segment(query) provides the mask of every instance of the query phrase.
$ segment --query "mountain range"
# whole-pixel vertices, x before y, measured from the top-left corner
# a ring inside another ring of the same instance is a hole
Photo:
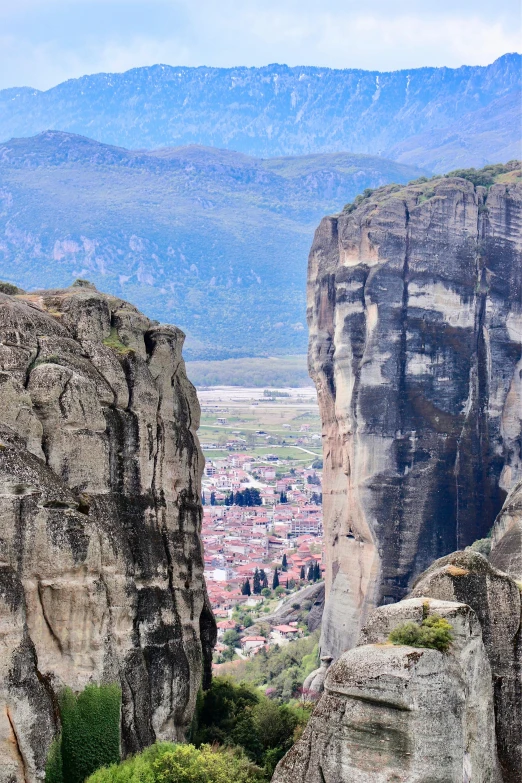
[[[31,289],[71,285],[75,278],[86,278],[102,289],[132,301],[150,317],[180,325],[188,334],[185,356],[203,359],[305,353],[307,345],[306,316],[306,260],[316,224],[325,213],[338,211],[361,191],[392,182],[404,183],[426,172],[376,156],[343,153],[260,159],[236,152],[195,146],[144,151],[131,151],[60,131],[50,131],[31,138],[17,139],[0,145],[0,279]]]
[[[345,151],[383,156],[441,173],[462,166],[478,166],[519,157],[520,127],[521,55],[508,53],[487,66],[463,66],[459,68],[424,68],[387,72],[274,65],[258,68],[173,67],[166,65],[138,68],[122,73],[88,75],[67,81],[45,92],[27,87],[0,90],[0,141],[19,136],[28,137],[50,129],[85,135],[104,143],[137,149],[194,144],[216,147],[264,157]]]

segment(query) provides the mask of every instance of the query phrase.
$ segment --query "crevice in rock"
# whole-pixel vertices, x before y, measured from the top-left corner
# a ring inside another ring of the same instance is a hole
[[[53,640],[56,644],[60,653],[63,655],[63,647],[61,641],[55,632],[49,619],[46,612],[43,600],[42,590],[42,586],[40,581],[38,580],[38,585],[37,592],[42,612],[42,615],[47,628]]]
[[[10,712],[9,707],[6,707],[6,714],[13,736],[18,759],[22,767],[22,772],[24,779],[24,783],[29,783],[29,780],[26,761],[23,754],[13,720]]]

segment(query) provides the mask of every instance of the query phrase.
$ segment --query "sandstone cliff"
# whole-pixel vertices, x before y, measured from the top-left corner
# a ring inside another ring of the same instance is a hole
[[[521,606],[519,589],[510,578],[492,568],[481,554],[460,551],[435,563],[418,582],[412,598],[374,610],[361,634],[359,646],[342,654],[327,672],[322,696],[301,739],[278,765],[272,783],[472,783],[519,783],[522,779],[521,748],[522,727],[521,712],[520,643]],[[388,643],[389,632],[406,621],[420,622],[426,609],[446,619],[453,628],[453,641],[448,652]]]
[[[317,388],[323,424],[324,470],[323,494],[327,559],[327,601],[323,623],[322,653],[336,657],[355,644],[361,625],[375,606],[402,600],[416,576],[436,559],[488,534],[509,490],[522,477],[521,438],[522,229],[520,167],[508,164],[488,189],[461,178],[440,178],[403,187],[390,185],[360,198],[337,216],[324,219],[317,230],[309,259],[308,316],[310,330],[309,367]]]
[[[187,379],[181,353],[184,336],[177,328],[151,322],[127,302],[102,294],[82,282],[68,289],[0,297],[0,781],[31,783],[42,777],[48,746],[57,728],[56,695],[64,684],[79,690],[89,682],[121,682],[122,691],[122,737],[124,753],[136,751],[159,738],[181,738],[191,718],[204,668],[209,676],[215,628],[204,584],[200,524],[200,479],[203,462],[196,435],[200,412],[194,388]]]
[[[512,488],[496,521],[492,533],[492,545],[489,560],[495,567],[508,574],[515,579],[522,581],[522,480]]]

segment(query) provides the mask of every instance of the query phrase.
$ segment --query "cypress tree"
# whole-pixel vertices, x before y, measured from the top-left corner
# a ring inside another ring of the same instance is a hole
[[[211,492],[210,499],[210,505],[212,506],[216,505],[216,501],[215,494],[214,492]]]
[[[268,580],[265,572],[264,569],[261,569],[259,574],[260,578],[261,584],[262,589],[268,588]]]
[[[250,596],[251,594],[251,588],[249,579],[247,578],[244,583],[242,589],[242,595]]]
[[[274,572],[272,588],[274,591],[279,585],[279,579],[277,567]]]
[[[308,581],[313,581],[314,575],[314,567],[313,563],[310,563],[309,565],[307,577],[308,579]]]
[[[258,569],[256,568],[254,573],[253,580],[253,590],[254,594],[260,594],[262,587],[261,589],[261,584],[260,575]]]
[[[316,561],[315,568],[315,577],[314,581],[320,580],[321,578],[321,569],[318,561]]]
[[[282,563],[282,571],[287,571],[288,564],[287,561],[286,553],[283,554]]]
[[[304,565],[302,565],[300,571],[300,578],[301,580],[305,580],[306,576],[305,573],[305,569]]]

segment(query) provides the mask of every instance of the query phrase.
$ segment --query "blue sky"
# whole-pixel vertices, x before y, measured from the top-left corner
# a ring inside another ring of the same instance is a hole
[[[160,62],[173,65],[258,66],[273,62],[386,70],[434,65],[487,64],[505,52],[520,50],[521,16],[519,0],[408,0],[205,0],[0,0],[0,88],[25,85],[46,89],[66,79],[101,71],[119,71]]]

